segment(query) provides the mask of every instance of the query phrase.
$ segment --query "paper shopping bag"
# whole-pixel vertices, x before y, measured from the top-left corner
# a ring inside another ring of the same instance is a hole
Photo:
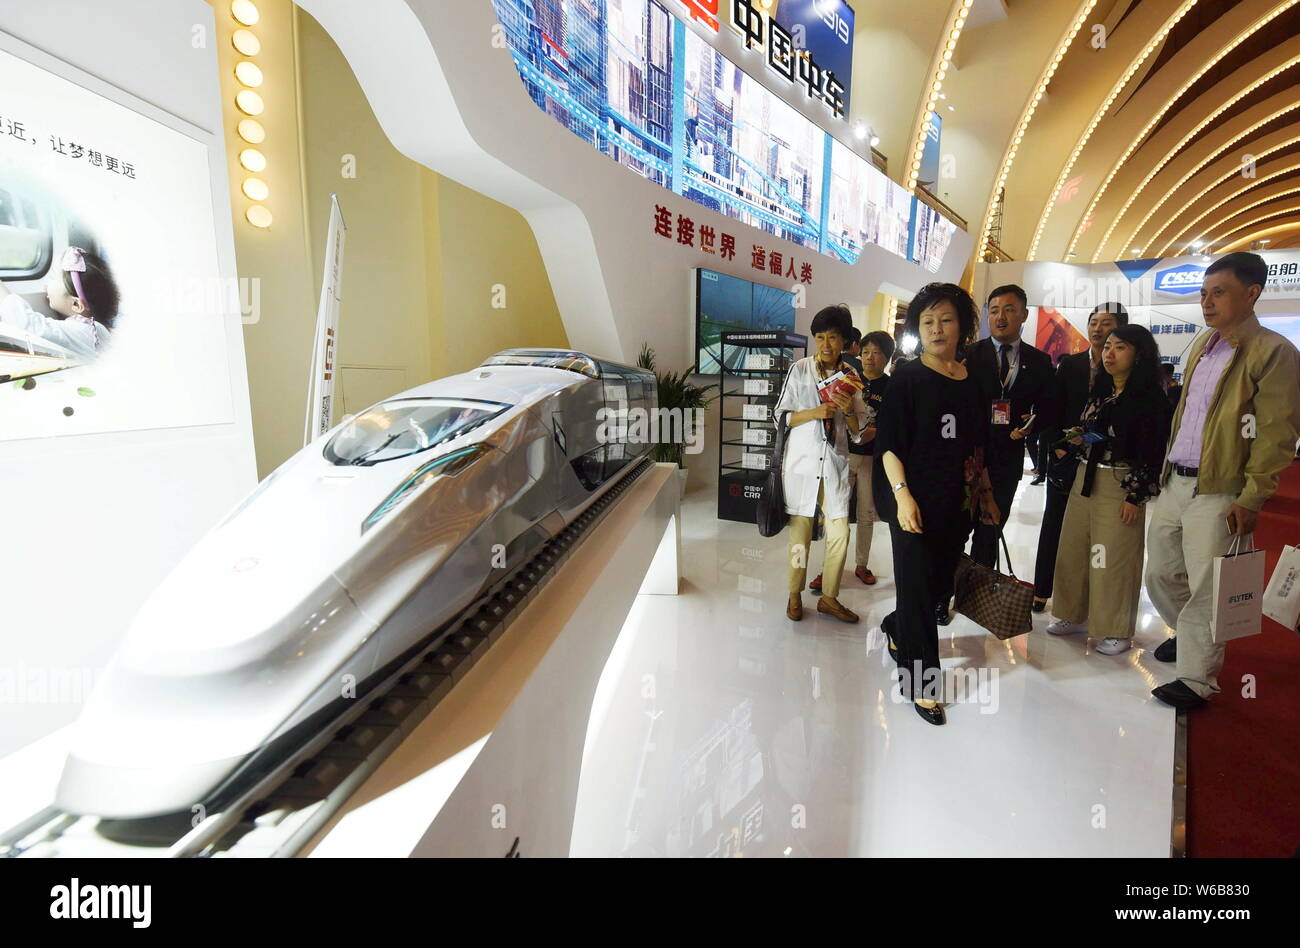
[[[1217,644],[1257,634],[1261,631],[1261,611],[1264,583],[1264,551],[1252,549],[1236,552],[1238,538],[1234,538],[1233,546],[1227,555],[1215,558],[1213,568],[1214,579],[1211,622],[1213,641]]]
[[[1289,629],[1300,631],[1300,549],[1286,544],[1264,593],[1262,610],[1263,614]]]

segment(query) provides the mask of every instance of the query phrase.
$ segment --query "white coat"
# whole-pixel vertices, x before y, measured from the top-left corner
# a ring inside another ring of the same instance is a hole
[[[788,429],[782,472],[787,515],[812,517],[815,513],[819,486],[823,488],[822,511],[827,520],[847,518],[850,495],[848,445],[850,437],[843,412],[836,412],[833,423],[835,436],[833,445],[827,437],[822,421],[811,421]],[[816,408],[821,402],[817,389],[818,376],[813,355],[795,362],[790,369],[773,413],[801,411]],[[859,393],[854,395],[852,407],[860,435],[869,424],[872,413]],[[840,369],[851,370],[842,363]],[[788,416],[783,421],[788,425]]]

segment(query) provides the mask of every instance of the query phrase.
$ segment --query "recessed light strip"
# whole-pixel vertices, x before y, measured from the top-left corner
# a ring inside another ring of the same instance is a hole
[[[1295,187],[1259,200],[1247,205],[1220,219],[1196,236],[1193,242],[1206,240],[1210,232],[1225,224],[1234,218],[1256,208],[1276,201],[1291,195],[1300,194],[1300,187]],[[1230,232],[1240,229],[1240,227],[1234,227]],[[1214,243],[1218,238],[1207,242]],[[1248,224],[1240,226],[1251,226]]]
[[[1251,125],[1251,126],[1208,154],[1169,188],[1133,231],[1134,236],[1176,192],[1193,177],[1237,144],[1250,137],[1262,127],[1288,113],[1300,108],[1300,102],[1296,102]],[[1104,243],[1099,246],[1092,262],[1099,262],[1104,247]]]
[[[1248,245],[1254,241],[1269,235],[1291,231],[1300,230],[1300,222],[1290,222],[1264,229],[1241,237],[1221,248],[1219,253],[1226,253]]]
[[[1295,164],[1256,179],[1247,179],[1246,186],[1237,188],[1224,197],[1207,208],[1186,224],[1182,226],[1166,244],[1162,246],[1157,256],[1164,256],[1171,247],[1180,242],[1178,238],[1194,228],[1209,215],[1246,192],[1254,189],[1274,179],[1300,170],[1300,164]],[[1173,221],[1169,221],[1153,234],[1150,242],[1154,244],[1155,238]]]
[[[913,136],[914,150],[909,157],[906,188],[910,194],[916,189],[932,116],[935,111],[945,77],[974,0],[955,0],[945,26],[943,45],[937,52],[931,66],[928,88],[924,95],[924,105],[920,112]]]
[[[1114,163],[1102,185],[1094,195],[1085,218],[1093,211],[1120,170],[1174,105],[1205,75],[1233,50],[1268,23],[1300,0],[1285,0],[1241,33],[1213,57],[1166,102],[1128,146],[1122,156]],[[1112,234],[1122,218],[1146,185],[1173,157],[1176,148],[1161,160],[1147,177],[1129,196],[1121,211],[1114,216],[1094,255],[1093,262],[1099,261]],[[1293,59],[1243,90],[1209,116],[1189,135],[1180,143],[1179,147],[1185,144],[1231,106],[1300,60]],[[1154,208],[1124,243],[1129,243],[1154,212]],[[1077,229],[1069,249],[1073,251],[1082,234]]]
[[[1229,170],[1223,173],[1190,199],[1180,208],[1169,217],[1170,221],[1178,219],[1197,202],[1217,187],[1240,173],[1240,166],[1233,165]],[[1296,136],[1263,150],[1255,156],[1257,162],[1270,155],[1300,142],[1300,136]]]
[[[1034,260],[1046,226],[1061,191],[1087,143],[1116,100],[1147,58],[1162,44],[1169,33],[1181,18],[1196,4],[1197,0],[1185,0],[1157,34],[1134,59],[1099,107],[1072,151],[1071,155],[1061,172],[1041,215],[1026,260]],[[1068,252],[1073,252],[1075,246],[1072,242]]]
[[[1044,69],[1024,110],[1002,158],[999,171],[987,205],[975,259],[980,261],[987,252],[993,218],[998,196],[1004,188],[1020,146],[1046,89],[1069,48],[1096,4],[1098,0],[1085,0],[1080,6],[1068,29],[1063,35],[1047,65]]]
[[[232,36],[232,46],[245,57],[235,65],[234,75],[240,86],[233,99],[241,115],[236,133],[250,146],[239,150],[238,159],[243,170],[250,173],[241,182],[241,192],[253,202],[245,211],[245,219],[256,228],[268,228],[272,222],[272,214],[264,203],[269,196],[269,186],[258,175],[266,169],[268,163],[265,154],[254,146],[262,143],[266,136],[265,128],[258,119],[265,110],[264,98],[257,90],[264,84],[263,70],[252,60],[261,50],[261,41],[250,28],[260,22],[260,13],[253,0],[232,0],[229,12],[237,27]]]
[[[1278,209],[1263,215],[1256,217],[1249,221],[1233,227],[1221,239],[1231,243],[1236,242],[1231,239],[1231,235],[1283,214],[1294,213],[1300,212],[1300,205],[1291,207]]]

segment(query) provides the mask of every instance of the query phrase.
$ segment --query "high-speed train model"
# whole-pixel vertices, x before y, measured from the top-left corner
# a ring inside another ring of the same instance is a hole
[[[70,813],[126,820],[175,813],[217,800],[246,761],[332,715],[350,691],[364,696],[366,683],[460,612],[581,513],[650,451],[652,445],[628,443],[608,421],[625,410],[658,408],[655,375],[572,351],[514,348],[494,355],[473,371],[430,382],[375,405],[315,440],[277,469],[186,555],[143,606],[82,711],[54,804]]]

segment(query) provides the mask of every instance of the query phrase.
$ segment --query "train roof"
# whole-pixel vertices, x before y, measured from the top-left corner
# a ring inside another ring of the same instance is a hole
[[[485,360],[481,366],[530,366],[560,369],[581,374],[593,379],[615,378],[633,376],[647,376],[653,378],[653,373],[641,368],[599,359],[578,350],[542,348],[513,348],[496,353]]]

